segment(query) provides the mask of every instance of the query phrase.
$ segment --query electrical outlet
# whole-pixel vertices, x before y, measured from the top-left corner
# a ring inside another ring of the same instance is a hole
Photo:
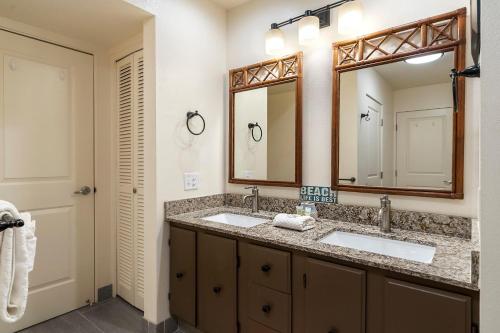
[[[200,176],[199,173],[194,172],[192,173],[185,173],[184,176],[184,189],[185,191],[192,190],[197,190],[199,187]]]

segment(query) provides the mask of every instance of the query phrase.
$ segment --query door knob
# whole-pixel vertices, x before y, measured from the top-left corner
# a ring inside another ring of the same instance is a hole
[[[222,288],[218,286],[214,287],[213,288],[213,292],[218,295],[219,294],[220,294]]]
[[[266,313],[266,314],[270,312],[271,310],[271,306],[268,304],[264,304],[266,305],[263,305],[261,309],[262,309],[262,312]]]
[[[82,186],[80,189],[80,190],[74,192],[74,194],[85,195],[87,195],[91,193],[92,189],[88,186]]]
[[[450,180],[444,180],[443,183],[447,185],[451,185],[453,182]]]
[[[269,272],[271,270],[271,266],[267,264],[261,266],[261,271],[265,273]]]

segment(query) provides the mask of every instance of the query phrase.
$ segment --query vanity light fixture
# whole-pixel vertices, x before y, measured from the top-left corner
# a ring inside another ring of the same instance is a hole
[[[413,58],[406,59],[405,62],[409,64],[423,64],[432,62],[437,60],[441,58],[444,54],[444,53],[440,52],[442,53],[438,53],[427,55],[421,56]]]
[[[266,53],[273,56],[281,55],[284,51],[285,44],[284,35],[280,28],[294,23],[299,21],[299,45],[307,45],[316,40],[319,36],[319,32],[320,28],[326,27],[330,26],[330,10],[348,3],[353,4],[346,13],[350,15],[344,19],[339,18],[339,31],[341,20],[346,27],[349,20],[355,20],[351,23],[359,27],[362,18],[361,7],[355,0],[340,0],[315,10],[307,10],[304,14],[291,18],[280,23],[273,23],[270,30],[266,34],[265,43],[266,49]]]
[[[339,34],[346,35],[355,35],[360,32],[360,28],[362,27],[363,16],[363,12],[361,4],[359,1],[352,1],[339,8],[338,19],[338,30]]]

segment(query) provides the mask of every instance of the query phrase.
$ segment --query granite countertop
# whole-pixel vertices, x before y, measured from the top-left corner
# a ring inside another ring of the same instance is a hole
[[[476,238],[468,239],[407,230],[395,229],[389,234],[382,233],[376,226],[322,219],[317,219],[313,229],[303,232],[294,231],[275,227],[270,224],[271,220],[277,213],[262,211],[256,214],[245,208],[221,206],[177,215],[166,216],[166,221],[182,225],[210,231],[214,231],[251,240],[258,241],[299,251],[314,254],[387,270],[468,289],[478,291],[477,277],[471,275],[472,266],[471,251],[479,251],[479,242]],[[432,264],[426,264],[327,244],[319,243],[320,239],[337,230],[370,235],[435,246],[436,251]],[[244,228],[203,220],[203,217],[219,214],[220,213],[234,213],[269,219],[269,223],[265,223],[249,228]]]

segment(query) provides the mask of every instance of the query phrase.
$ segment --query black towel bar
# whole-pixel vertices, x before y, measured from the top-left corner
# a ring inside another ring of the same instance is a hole
[[[25,223],[22,219],[17,219],[13,218],[10,214],[5,214],[1,216],[0,221],[0,232],[1,232],[7,229],[12,228],[23,227]]]

